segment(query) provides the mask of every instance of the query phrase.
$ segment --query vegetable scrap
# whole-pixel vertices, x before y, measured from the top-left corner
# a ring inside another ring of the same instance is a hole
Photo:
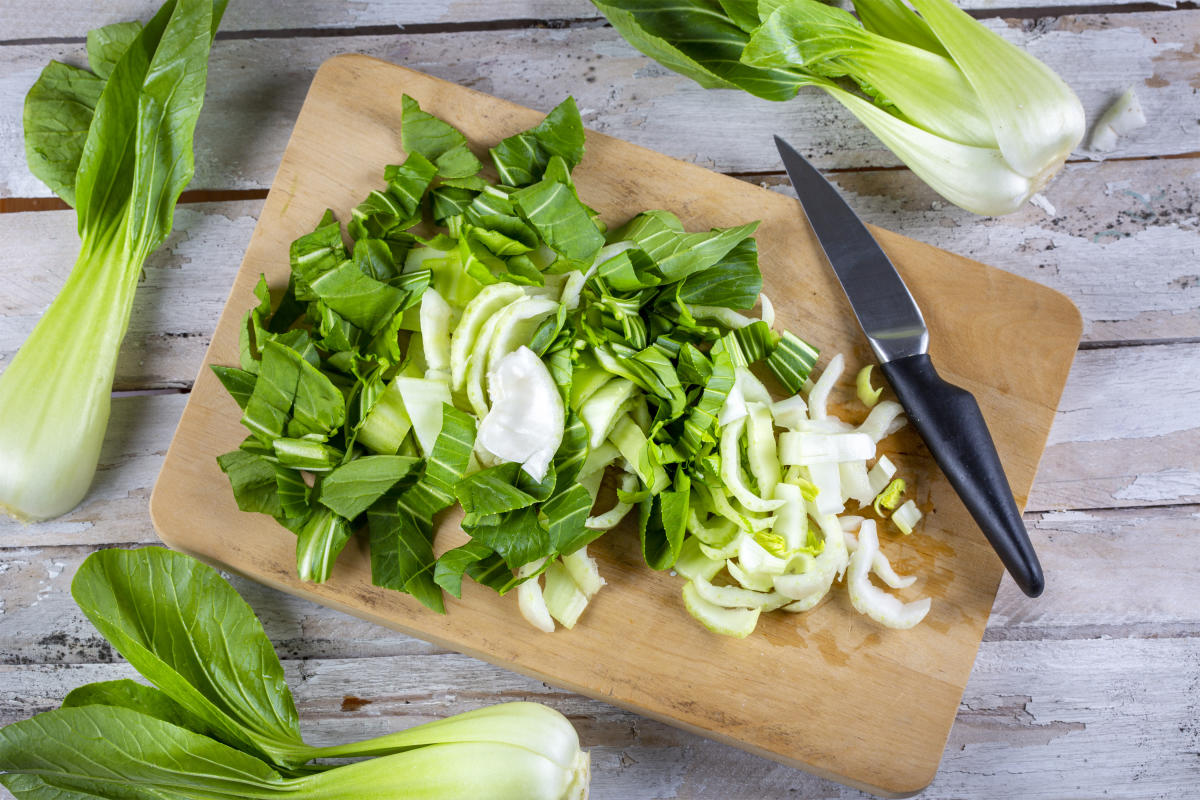
[[[1110,152],[1116,149],[1119,138],[1143,127],[1148,123],[1133,87],[1131,85],[1106,109],[1094,125],[1089,143],[1089,149],[1098,152]]]

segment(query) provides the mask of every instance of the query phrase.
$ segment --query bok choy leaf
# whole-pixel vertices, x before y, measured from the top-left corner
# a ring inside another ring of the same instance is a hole
[[[134,292],[144,261],[170,234],[175,203],[193,174],[192,134],[203,102],[209,50],[226,0],[169,0],[144,27],[110,27],[88,38],[93,73],[52,62],[31,89],[25,111],[26,148],[31,170],[76,209],[81,244],[78,258],[63,288],[0,377],[0,509],[20,518],[44,519],[64,514],[84,498],[95,470],[110,411],[110,397],[118,350],[128,324]]]
[[[1048,183],[1083,136],[1083,108],[1070,88],[1044,64],[983,26],[948,0],[884,0],[854,0],[855,15],[817,0],[763,0],[757,3],[708,0],[682,0],[666,6],[642,0],[592,0],[624,37],[647,56],[709,88],[738,88],[769,100],[788,100],[803,86],[817,86],[839,101],[924,181],[953,203],[978,214],[1011,214]],[[847,89],[845,78],[857,85],[858,92]]]
[[[278,659],[252,611],[214,570],[185,555],[157,548],[97,551],[85,560],[71,585],[78,604],[103,634],[154,687],[126,680],[89,684],[73,690],[58,709],[0,728],[0,782],[20,800],[208,798],[212,800],[276,797],[309,800],[362,797],[461,798],[491,797],[500,800],[583,800],[587,794],[589,759],[569,722],[560,713],[535,703],[505,703],[475,710],[364,741],[313,748],[300,739],[295,708]],[[308,763],[317,758],[362,758],[341,766]]]

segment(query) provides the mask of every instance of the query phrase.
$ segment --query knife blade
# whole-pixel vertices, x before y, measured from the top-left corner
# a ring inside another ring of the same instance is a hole
[[[892,263],[851,208],[813,166],[779,136],[774,138],[784,165],[809,222],[862,327],[886,377],[910,419],[947,478],[1018,586],[1030,597],[1037,597],[1044,590],[1044,577],[978,403],[969,392],[945,381],[938,375],[928,355],[929,334],[921,311]]]

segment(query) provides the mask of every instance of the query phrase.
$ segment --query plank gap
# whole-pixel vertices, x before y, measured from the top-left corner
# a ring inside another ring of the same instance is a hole
[[[1033,627],[996,625],[986,628],[982,642],[1051,642],[1101,640],[1128,640],[1193,639],[1200,638],[1200,625],[1188,623],[1143,624],[1137,622],[1121,624],[1042,626]]]
[[[1200,507],[1189,500],[1178,502],[1146,503],[1135,505],[1115,506],[1079,506],[1044,508],[1026,508],[1022,515],[1028,523],[1028,518],[1065,513],[1078,514],[1105,514],[1117,512],[1138,512],[1158,510],[1174,510],[1178,511],[1193,508],[1197,509],[1194,515],[1200,519]]]
[[[184,387],[168,387],[154,388],[114,390],[111,394],[111,399],[118,399],[131,397],[171,395],[180,394],[188,394],[191,390],[191,385]]]
[[[1051,17],[1089,15],[1108,15],[1132,13],[1160,12],[1182,10],[1189,10],[1200,8],[1200,4],[1191,0],[1184,0],[1176,4],[1148,2],[1124,4],[1105,4],[1091,5],[1083,4],[1036,7],[1013,7],[966,9],[969,15],[977,19],[1001,18],[1008,19],[1037,19]]]
[[[1200,337],[1176,337],[1174,338],[1149,339],[1108,340],[1096,341],[1080,341],[1079,351],[1108,350],[1114,350],[1129,347],[1162,346],[1200,344]],[[1104,322],[1103,319],[1096,322]]]
[[[337,27],[268,29],[255,29],[217,32],[217,40],[275,39],[296,38],[319,38],[369,36],[438,34],[533,29],[555,30],[576,27],[600,27],[606,24],[603,16],[591,17],[541,18],[522,18],[452,23],[426,23]],[[74,44],[85,45],[85,37],[38,37],[34,38],[0,40],[0,46],[24,46]]]
[[[199,189],[184,191],[178,204],[185,204],[266,199],[268,189],[222,190]],[[68,210],[72,208],[58,197],[0,197],[0,213],[16,213],[36,211],[57,211]]]
[[[570,28],[611,27],[603,16],[591,17],[536,18],[532,17],[483,21],[418,23],[407,25],[380,25],[228,31],[218,32],[217,40],[349,37],[356,36],[415,35],[535,29],[558,30]],[[1183,0],[1174,4],[1150,2],[1122,4],[1070,4],[1058,6],[1032,7],[1014,6],[1010,7],[965,9],[975,19],[1001,18],[1031,20],[1052,17],[1080,15],[1114,15],[1198,9],[1200,4],[1197,0]],[[0,46],[20,46],[85,44],[85,37],[32,37],[0,40]]]

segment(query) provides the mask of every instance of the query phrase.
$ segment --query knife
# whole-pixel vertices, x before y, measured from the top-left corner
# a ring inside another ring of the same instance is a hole
[[[979,406],[971,393],[940,378],[927,353],[930,335],[920,310],[896,269],[854,212],[816,169],[780,137],[774,137],[784,165],[809,222],[846,295],[891,386],[925,444],[1018,586],[1030,597],[1038,597],[1045,587],[1043,574]]]

